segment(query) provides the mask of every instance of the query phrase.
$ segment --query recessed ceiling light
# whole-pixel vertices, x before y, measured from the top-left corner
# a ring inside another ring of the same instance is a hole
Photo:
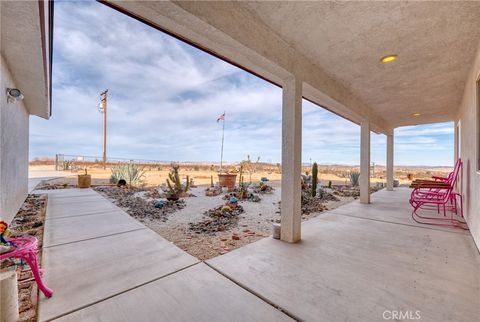
[[[413,113],[412,116],[417,117],[421,115],[420,113]]]
[[[397,59],[397,55],[389,55],[385,56],[380,59],[381,63],[389,63],[395,61]]]

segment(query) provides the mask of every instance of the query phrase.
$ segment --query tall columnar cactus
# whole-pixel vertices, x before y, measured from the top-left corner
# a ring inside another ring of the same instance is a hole
[[[182,193],[188,191],[190,187],[190,180],[188,175],[186,178],[186,182],[185,186],[182,185],[179,173],[179,166],[177,165],[172,165],[172,169],[168,175],[170,179],[166,179],[167,184],[171,195],[174,196],[178,196]]]
[[[239,184],[237,197],[238,195],[239,199],[243,199],[247,197],[247,191],[246,186],[244,183],[244,175],[243,177],[244,171],[244,164],[242,163],[240,164],[239,177]]]
[[[243,184],[243,174],[244,166],[241,162],[240,166],[239,175],[239,188],[242,188]]]
[[[316,195],[317,186],[318,180],[318,166],[316,162],[314,162],[312,168],[312,180],[311,193],[314,198]]]
[[[213,176],[212,174],[210,179],[211,179],[210,187],[214,188],[212,187],[214,187]]]

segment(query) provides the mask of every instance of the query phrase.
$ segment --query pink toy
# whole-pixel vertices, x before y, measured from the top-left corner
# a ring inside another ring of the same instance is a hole
[[[450,226],[468,229],[465,221],[463,217],[463,200],[461,194],[456,193],[454,189],[462,163],[459,158],[455,165],[454,171],[445,178],[441,177],[431,177],[435,180],[421,180],[411,183],[414,188],[409,201],[413,208],[412,217],[416,222],[426,224],[444,226]],[[430,216],[420,215],[417,211],[421,209],[426,210],[436,210],[438,215],[443,207],[443,216]],[[447,210],[450,210],[450,216],[447,216]],[[458,198],[459,203],[456,202]]]
[[[38,243],[36,238],[31,236],[26,236],[24,237],[14,237],[9,239],[8,242],[14,245],[17,248],[14,250],[0,255],[0,261],[11,257],[25,260],[27,262],[31,269],[39,289],[43,292],[46,297],[50,298],[54,292],[46,286],[43,282],[41,278],[38,263],[37,257],[38,247]]]

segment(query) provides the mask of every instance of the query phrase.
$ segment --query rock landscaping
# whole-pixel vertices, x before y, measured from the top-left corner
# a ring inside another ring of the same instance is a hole
[[[185,207],[185,201],[181,199],[177,200],[155,199],[161,195],[155,188],[137,188],[133,187],[129,188],[125,187],[107,186],[100,186],[98,187],[94,187],[93,189],[106,197],[124,210],[133,217],[143,222],[147,218],[157,220],[166,221],[168,216],[169,215]]]
[[[34,189],[39,190],[54,190],[61,189],[76,188],[76,185],[72,185],[67,183],[50,183],[43,181]]]
[[[216,232],[229,230],[233,227],[237,226],[239,219],[240,214],[244,213],[244,209],[241,205],[237,205],[234,207],[228,205],[224,205],[205,211],[204,216],[208,217],[198,222],[192,223],[194,222],[189,223],[189,229],[197,234],[203,234],[214,235]]]

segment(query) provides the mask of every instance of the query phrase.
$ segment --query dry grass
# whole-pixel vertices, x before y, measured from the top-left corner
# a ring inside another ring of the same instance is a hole
[[[420,178],[430,178],[432,175],[445,176],[453,169],[449,168],[424,167],[426,168],[401,167],[395,169],[395,178],[399,180],[401,184],[408,184],[411,180],[407,179],[409,174],[413,175],[413,179]],[[209,185],[212,175],[214,182],[218,181],[216,170],[212,170],[209,166],[187,165],[180,166],[180,173],[182,180],[187,176],[193,178],[195,185]],[[342,166],[326,166],[320,165],[318,175],[322,185],[327,185],[329,180],[334,184],[349,184],[349,179],[344,175],[349,171],[358,171],[358,167]],[[156,186],[165,183],[170,169],[168,165],[159,166],[145,166],[146,171],[143,183],[148,186]],[[273,182],[279,182],[281,179],[281,172],[274,166],[263,166],[258,169],[251,177],[252,182],[258,182],[262,177],[266,177]],[[87,167],[88,173],[92,175],[92,184],[108,184],[111,173],[110,168],[104,169],[99,165],[90,165]],[[375,176],[371,178],[371,183],[386,182],[386,176],[385,167],[377,166],[375,172]],[[54,165],[30,165],[29,170],[54,170]],[[73,175],[66,182],[76,184],[76,175],[84,173],[82,169],[68,171]],[[250,182],[250,176],[247,172],[243,177],[246,182]],[[309,170],[309,167],[304,167],[303,172]]]

